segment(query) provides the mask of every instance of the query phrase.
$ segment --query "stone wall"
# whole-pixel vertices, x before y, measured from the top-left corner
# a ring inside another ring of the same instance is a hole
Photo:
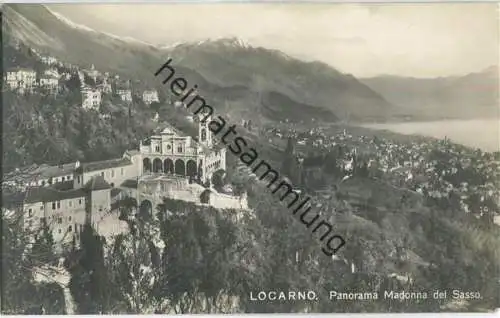
[[[221,209],[239,209],[248,210],[248,204],[246,194],[240,196],[236,196],[225,194],[219,193],[212,190],[209,197],[209,202],[208,204],[216,208]]]

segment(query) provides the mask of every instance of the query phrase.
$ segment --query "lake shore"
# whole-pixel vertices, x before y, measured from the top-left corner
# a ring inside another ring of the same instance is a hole
[[[414,122],[385,123],[367,124],[359,124],[361,127],[378,130],[385,130],[406,135],[415,135],[431,137],[441,139],[447,138],[456,143],[462,144],[469,147],[478,148],[484,151],[492,152],[499,151],[500,147],[500,120],[494,119],[472,119],[470,120],[452,120],[436,121]]]

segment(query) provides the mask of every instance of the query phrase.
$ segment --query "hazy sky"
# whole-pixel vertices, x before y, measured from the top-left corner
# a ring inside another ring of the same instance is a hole
[[[120,4],[116,5],[76,4],[50,5],[50,9],[60,13],[73,21],[95,29],[123,36],[129,36],[155,44],[168,45],[178,42],[197,41],[206,39],[237,36],[252,45],[281,50],[289,55],[307,60],[321,60],[342,71],[362,77],[384,74],[390,74],[419,77],[433,77],[476,72],[499,62],[499,29],[497,4],[409,4],[387,5],[323,4],[214,4]]]

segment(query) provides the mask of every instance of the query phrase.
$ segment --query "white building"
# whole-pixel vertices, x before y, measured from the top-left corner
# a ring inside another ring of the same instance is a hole
[[[39,82],[39,86],[52,91],[56,91],[58,89],[59,83],[59,77],[57,77],[53,75],[44,74],[40,77]]]
[[[57,63],[57,59],[55,57],[47,56],[42,56],[41,59],[42,63],[49,65],[51,65]]]
[[[101,92],[105,94],[109,94],[112,93],[112,88],[111,84],[108,83],[106,79],[105,78],[102,84],[98,84],[97,87]]]
[[[52,68],[45,70],[43,74],[47,76],[51,76],[56,78],[60,78],[61,77],[57,69],[53,68]]]
[[[132,95],[131,90],[127,89],[118,89],[116,93],[118,94],[122,101],[128,102],[132,102]]]
[[[25,68],[16,68],[10,70],[6,72],[5,82],[10,89],[18,89],[29,90],[33,89],[36,85],[36,73],[34,70]]]
[[[154,102],[159,102],[158,94],[156,90],[147,90],[143,92],[143,96],[142,96],[144,103],[148,105]]]
[[[101,103],[101,93],[99,90],[87,87],[83,87],[81,92],[82,94],[82,107],[85,109],[98,109]]]

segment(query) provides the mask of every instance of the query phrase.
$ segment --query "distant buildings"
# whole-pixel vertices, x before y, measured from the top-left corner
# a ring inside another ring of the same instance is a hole
[[[23,68],[14,68],[6,72],[5,81],[6,85],[11,89],[16,90],[14,89],[26,90],[31,91],[36,85],[36,81],[37,75],[35,71],[31,69]]]
[[[98,84],[97,87],[103,94],[108,94],[112,93],[112,88],[111,84],[108,83],[106,79],[104,79],[102,84]]]
[[[34,165],[5,175],[4,180],[5,184],[24,190],[28,187],[48,186],[74,179],[73,178],[73,171],[79,166],[79,162],[72,163],[63,164],[56,166],[51,166],[44,164],[38,166]]]
[[[39,59],[41,59],[41,62],[47,65],[52,65],[57,63],[58,62],[56,58],[51,56],[43,56]]]
[[[90,70],[87,70],[84,72],[88,75],[87,76],[91,78],[95,81],[97,80],[97,79],[101,74],[100,72],[96,70],[93,64],[92,65]]]
[[[57,91],[59,84],[59,79],[60,77],[58,72],[54,69],[47,69],[40,77],[39,82],[39,86],[54,92]]]
[[[148,105],[154,102],[159,102],[158,94],[156,90],[147,90],[143,92],[142,100],[143,98],[144,103]]]
[[[92,88],[88,87],[83,87],[81,91],[82,97],[82,107],[85,109],[98,109],[101,103],[101,93],[102,92],[97,89]]]
[[[128,102],[132,102],[132,93],[130,89],[118,89],[116,92],[116,93],[120,98],[123,101]]]

